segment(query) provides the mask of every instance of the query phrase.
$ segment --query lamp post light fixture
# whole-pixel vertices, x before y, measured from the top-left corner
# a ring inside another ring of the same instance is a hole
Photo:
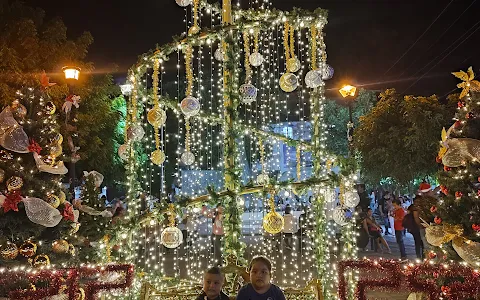
[[[353,136],[354,126],[352,114],[352,109],[357,88],[355,86],[349,85],[344,85],[339,91],[343,98],[351,98],[349,102],[348,101],[349,117],[349,121],[347,124],[347,137],[349,145],[350,155],[352,155],[353,149]]]
[[[68,79],[78,80],[79,78],[80,73],[81,69],[78,67],[66,66],[62,68],[63,73],[64,71],[65,79],[70,80]]]

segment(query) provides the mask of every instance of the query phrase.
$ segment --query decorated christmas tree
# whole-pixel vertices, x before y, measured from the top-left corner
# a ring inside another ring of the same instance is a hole
[[[452,74],[463,81],[457,85],[462,90],[458,98],[458,106],[454,124],[447,130],[442,130],[442,142],[437,161],[443,163],[443,169],[439,174],[439,180],[441,184],[441,195],[438,205],[432,206],[430,210],[433,214],[436,225],[428,227],[426,237],[429,243],[440,248],[443,252],[441,258],[459,260],[461,259],[472,265],[477,266],[480,262],[480,175],[480,82],[474,79],[474,74],[471,66],[467,72],[461,71]]]
[[[56,108],[49,96],[48,91],[49,87],[54,85],[44,73],[41,77],[40,85],[32,88],[25,88],[17,92],[15,99],[9,106],[4,107],[0,115],[0,141],[1,145],[0,154],[1,203],[0,218],[1,256],[0,265],[19,264],[48,265],[50,261],[60,262],[72,260],[74,247],[66,240],[66,236],[78,228],[78,214],[70,203],[66,202],[66,196],[61,187],[61,177],[68,172],[62,160],[62,144],[63,138],[59,131],[57,120]]]

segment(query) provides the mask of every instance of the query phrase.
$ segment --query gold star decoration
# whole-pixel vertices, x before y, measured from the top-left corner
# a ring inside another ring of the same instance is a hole
[[[466,96],[470,91],[470,90],[475,91],[480,91],[480,82],[476,80],[474,80],[475,76],[474,71],[473,73],[472,67],[469,67],[467,71],[467,72],[462,71],[456,72],[452,72],[453,75],[458,78],[462,80],[464,82],[457,84],[457,88],[462,88],[462,91],[460,95],[460,99]]]

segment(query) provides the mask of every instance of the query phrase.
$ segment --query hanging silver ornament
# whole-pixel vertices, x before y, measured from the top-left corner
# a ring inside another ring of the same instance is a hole
[[[183,164],[188,166],[193,164],[195,161],[195,157],[193,153],[189,151],[185,151],[181,156],[181,160]]]
[[[250,55],[249,60],[250,64],[255,67],[261,66],[264,60],[263,55],[258,52],[254,52]]]
[[[320,87],[323,81],[322,78],[322,74],[319,69],[315,69],[317,70],[312,70],[307,73],[305,77],[305,82],[307,87],[311,88],[315,88]]]
[[[322,76],[323,81],[324,80],[328,80],[332,78],[334,74],[334,69],[329,65],[327,63],[323,69]]]
[[[242,85],[241,85],[239,90],[240,96],[241,101],[245,104],[250,104],[255,101],[256,101],[257,93],[257,89],[254,85],[247,83]]]
[[[217,48],[214,54],[215,59],[218,61],[223,62],[224,60],[224,54],[222,49],[221,48]]]
[[[192,0],[175,0],[175,1],[177,4],[178,5],[182,7],[184,7],[188,6],[192,4]]]
[[[292,73],[296,72],[301,68],[301,64],[298,58],[296,56],[287,60],[287,70]]]
[[[180,104],[180,108],[182,112],[186,117],[190,117],[194,116],[198,114],[200,110],[200,103],[198,99],[189,95],[182,100]]]

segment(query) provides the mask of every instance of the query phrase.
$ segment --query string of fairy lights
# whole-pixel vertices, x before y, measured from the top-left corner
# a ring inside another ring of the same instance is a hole
[[[141,98],[138,107],[152,105],[152,88],[162,96],[169,96],[182,107],[178,110],[161,104],[169,119],[178,119],[174,131],[162,127],[156,132],[149,128],[144,115],[148,110],[138,116],[137,122],[148,132],[143,142],[146,156],[157,147],[165,156],[165,163],[157,165],[148,160],[139,169],[142,188],[162,199],[167,196],[166,190],[167,178],[174,178],[177,196],[196,197],[206,194],[206,184],[213,185],[218,192],[223,189],[224,130],[222,125],[196,115],[184,116],[183,97],[190,95],[196,99],[193,104],[200,108],[196,112],[211,118],[223,118],[224,71],[225,57],[220,43],[221,35],[197,39],[193,45],[179,43],[171,55],[176,56],[175,93],[163,87],[172,68],[165,60],[160,65],[160,77],[157,85],[151,71],[156,60],[164,58],[157,55],[145,56],[142,67],[136,69],[137,85],[136,89]],[[322,93],[319,99],[311,99],[309,88],[323,88],[323,77],[327,76],[325,46],[321,32],[325,21],[315,24],[315,37],[311,36],[312,17],[307,17],[305,22],[298,20],[291,23],[284,16],[274,20],[268,28],[250,27],[234,34],[234,38],[243,51],[234,54],[236,62],[234,77],[240,78],[240,84],[252,84],[241,95],[242,104],[239,109],[239,124],[285,136],[294,140],[311,141],[311,109],[306,101],[319,101],[319,122],[320,157],[316,157],[316,163],[326,165],[328,158],[325,152],[325,126],[322,122],[324,97]],[[131,237],[137,257],[136,262],[146,274],[152,273],[195,281],[199,281],[205,268],[211,265],[213,258],[211,243],[212,222],[199,205],[183,208],[183,216],[177,216],[176,226],[187,232],[182,246],[168,250],[162,246],[162,231],[167,225],[152,221],[141,234]],[[273,279],[282,286],[301,286],[314,277],[316,235],[312,229],[316,221],[307,205],[301,206],[305,213],[300,236],[292,235],[292,248],[297,250],[286,249],[285,234],[273,235],[264,232],[262,221],[268,211],[267,199],[257,194],[240,196],[237,201],[246,212],[243,216],[242,239],[247,245],[245,258],[262,253],[277,263]],[[237,140],[238,154],[236,160],[245,171],[241,178],[241,184],[255,183],[259,174],[269,174],[269,179],[301,181],[312,177],[315,173],[310,170],[313,157],[307,149],[298,149],[276,139],[259,139],[258,135],[248,129],[242,131],[243,138]],[[196,26],[214,28],[222,22],[221,15],[211,9],[197,9],[198,4],[185,9],[185,36],[192,35],[191,28]],[[307,194],[297,196],[294,190],[288,188],[276,191],[276,210],[283,209],[285,199],[298,199],[304,202],[317,191],[311,190]],[[319,78],[314,78],[316,87],[301,84],[310,68],[312,55],[319,58],[319,63],[311,70],[318,69]],[[270,1],[250,1],[250,8],[269,9]],[[329,240],[335,240],[336,226],[327,221],[326,235]],[[188,165],[183,158],[184,151],[190,151],[195,158]],[[146,275],[149,281],[161,288],[160,277]],[[261,147],[265,148],[264,163],[260,163],[259,151]],[[326,261],[335,255],[335,251],[326,249]],[[333,278],[336,273],[327,267],[327,276]],[[255,91],[255,98],[247,100],[246,95]],[[169,163],[175,165],[170,170],[164,166]],[[176,149],[173,158],[168,149]],[[160,192],[153,190],[153,186],[160,186]],[[139,212],[140,205],[137,201],[134,205]],[[324,170],[320,175],[324,177],[328,171]],[[278,80],[285,75],[289,80]],[[297,201],[293,201],[291,206],[296,206]],[[291,68],[293,57],[295,68]],[[312,54],[311,43],[315,44]]]

